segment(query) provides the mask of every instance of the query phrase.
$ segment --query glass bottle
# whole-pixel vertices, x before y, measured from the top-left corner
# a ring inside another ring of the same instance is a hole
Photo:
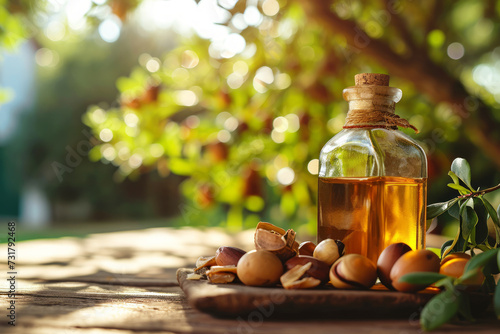
[[[345,88],[342,95],[349,104],[349,109],[344,129],[327,142],[321,150],[318,191],[318,242],[327,238],[339,239],[346,245],[346,253],[359,253],[375,261],[384,248],[395,242],[404,242],[414,249],[423,248],[425,244],[426,212],[427,162],[423,149],[411,138],[398,130],[396,126],[413,127],[408,122],[394,114],[395,104],[403,97],[400,89],[388,86],[390,76],[382,74],[363,73],[355,76],[356,86]]]

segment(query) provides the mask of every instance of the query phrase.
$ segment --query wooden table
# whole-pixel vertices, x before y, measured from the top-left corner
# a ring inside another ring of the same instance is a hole
[[[228,319],[215,318],[191,308],[177,282],[175,274],[178,267],[192,267],[198,256],[213,254],[219,245],[234,245],[248,250],[252,249],[253,231],[245,231],[232,236],[217,228],[204,229],[186,228],[178,229],[155,228],[143,230],[95,234],[82,238],[68,238],[37,240],[17,243],[16,327],[7,325],[8,285],[3,277],[1,287],[0,333],[45,334],[114,334],[147,333],[260,333],[312,334],[317,333],[390,333],[399,334],[422,333],[416,319],[323,319],[319,320],[246,318]],[[446,325],[438,333],[500,333],[500,322],[491,319],[464,326]],[[2,271],[6,276],[6,244],[1,244],[0,248]]]

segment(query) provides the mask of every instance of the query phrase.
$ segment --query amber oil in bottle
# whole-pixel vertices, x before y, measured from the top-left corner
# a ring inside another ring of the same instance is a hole
[[[318,184],[318,242],[327,238],[342,240],[348,253],[363,254],[375,262],[384,248],[393,243],[404,242],[415,250],[425,246],[427,165],[427,161],[422,148],[411,138],[398,130],[397,126],[411,127],[407,121],[394,115],[394,107],[401,97],[401,90],[388,86],[388,75],[370,74],[356,75],[356,86],[350,87],[344,90],[344,97],[349,103],[349,111],[344,129],[331,139],[323,148],[320,155],[320,168]]]
[[[394,242],[404,242],[414,249],[421,248],[424,242],[425,234],[425,210],[426,202],[425,198],[426,182],[425,178],[417,179],[398,177],[367,177],[365,178],[319,178],[318,227],[318,234],[321,239],[330,238],[342,240],[346,246],[346,253],[357,253],[365,255],[375,261],[383,249]]]

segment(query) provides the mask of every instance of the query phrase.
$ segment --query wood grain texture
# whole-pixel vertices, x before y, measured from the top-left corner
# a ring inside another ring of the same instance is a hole
[[[353,319],[336,315],[313,319],[295,316],[272,317],[268,316],[271,304],[267,304],[268,308],[244,315],[227,318],[214,317],[192,307],[186,296],[177,283],[176,271],[179,266],[194,266],[195,259],[201,254],[208,255],[214,252],[219,245],[229,245],[249,250],[253,245],[252,232],[247,231],[231,235],[220,229],[180,229],[158,228],[145,230],[113,233],[93,234],[85,238],[65,238],[20,242],[17,246],[20,256],[16,303],[17,327],[8,326],[3,311],[0,311],[0,334],[147,334],[160,333],[255,334],[318,334],[322,333],[399,334],[421,334],[417,318],[407,317],[395,319],[366,317]],[[447,325],[435,333],[498,333],[500,322],[490,318],[467,326]],[[0,309],[6,305],[8,292],[5,283],[0,283]],[[238,295],[232,295],[233,306],[243,301]],[[270,294],[274,301],[281,301],[280,294]],[[0,268],[5,268],[4,258],[0,258]],[[0,245],[0,252],[5,251],[4,245]],[[268,292],[279,289],[262,289]]]
[[[307,290],[286,290],[279,287],[273,288],[251,287],[240,284],[212,284],[205,280],[186,280],[187,273],[192,273],[192,269],[178,269],[177,276],[180,287],[186,293],[190,305],[201,311],[220,316],[234,317],[267,310],[270,316],[287,316],[314,317],[328,316],[356,318],[390,317],[388,318],[407,317],[416,312],[424,305],[436,294],[432,292],[412,293],[406,293],[383,290],[341,290],[330,288]]]

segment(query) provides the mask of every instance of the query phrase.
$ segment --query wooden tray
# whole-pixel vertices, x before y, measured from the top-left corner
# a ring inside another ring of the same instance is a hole
[[[191,269],[180,268],[177,272],[177,279],[191,306],[203,312],[222,317],[235,317],[255,314],[256,317],[276,317],[285,316],[290,320],[290,316],[305,317],[334,317],[367,318],[380,317],[393,318],[413,316],[417,318],[422,307],[436,294],[437,290],[428,289],[418,293],[406,293],[390,291],[379,284],[369,290],[338,290],[333,288],[328,288],[309,290],[287,290],[277,287],[269,288],[245,286],[241,284],[212,284],[205,280],[186,280],[187,274],[192,273]],[[479,305],[489,304],[490,296],[477,294],[474,298]]]

